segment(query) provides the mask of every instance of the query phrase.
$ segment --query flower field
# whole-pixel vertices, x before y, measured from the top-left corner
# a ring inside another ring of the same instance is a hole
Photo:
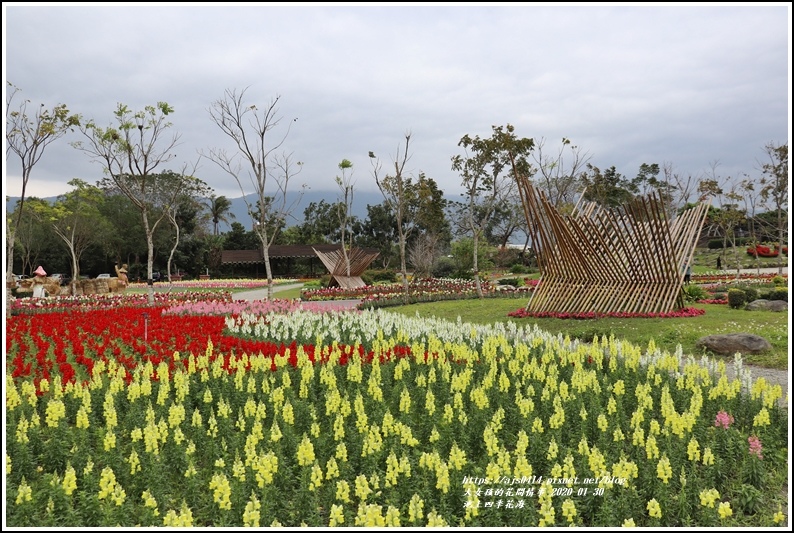
[[[488,326],[399,316],[383,310],[339,311],[296,301],[232,302],[229,292],[171,294],[150,308],[131,295],[114,298],[49,299],[33,308],[18,307],[6,323],[6,525],[47,527],[180,526],[468,526],[472,527],[599,526],[786,526],[779,475],[787,470],[787,413],[779,407],[780,387],[751,379],[736,359],[737,380],[727,379],[723,365],[604,338],[587,345],[512,322]]]

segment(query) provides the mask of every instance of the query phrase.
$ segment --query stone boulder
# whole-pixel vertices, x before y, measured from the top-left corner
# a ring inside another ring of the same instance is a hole
[[[766,352],[772,348],[771,344],[764,338],[757,335],[746,333],[735,333],[733,334],[720,334],[701,337],[697,342],[697,347],[706,349],[716,354],[732,356],[736,353],[749,354],[756,354]]]
[[[765,310],[779,312],[788,311],[788,306],[786,301],[778,300],[757,299],[747,304],[745,308],[747,310],[753,311],[760,310]]]

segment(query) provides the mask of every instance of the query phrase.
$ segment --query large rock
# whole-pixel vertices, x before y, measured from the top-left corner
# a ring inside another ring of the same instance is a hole
[[[757,335],[746,333],[735,333],[733,334],[725,334],[711,335],[700,338],[697,342],[697,346],[708,350],[717,354],[726,355],[733,355],[738,352],[744,354],[753,354],[762,353],[771,349],[771,344],[764,338]]]
[[[788,305],[786,301],[778,300],[757,299],[747,304],[745,308],[747,310],[753,311],[758,310],[765,310],[777,312],[787,311]]]

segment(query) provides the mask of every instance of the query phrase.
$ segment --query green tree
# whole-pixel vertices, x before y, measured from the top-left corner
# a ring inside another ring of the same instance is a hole
[[[165,217],[167,211],[185,187],[191,186],[197,180],[184,167],[179,174],[171,171],[157,173],[158,168],[175,158],[172,152],[179,139],[178,133],[166,138],[168,130],[172,125],[166,118],[175,110],[165,102],[160,102],[155,106],[145,106],[143,110],[133,112],[127,105],[119,103],[114,113],[114,123],[106,127],[99,126],[92,120],[79,127],[86,140],[73,143],[74,147],[85,153],[94,161],[100,163],[108,177],[103,180],[102,186],[107,189],[114,187],[129,198],[140,212],[147,242],[147,258],[148,300],[150,305],[154,305],[154,291],[152,279],[154,251],[153,236],[156,227]]]
[[[383,203],[374,205],[367,205],[367,216],[360,226],[358,241],[362,246],[379,250],[378,260],[383,268],[388,268],[399,255],[398,247],[394,243],[398,242],[397,226],[397,220],[393,212],[385,201]]]
[[[29,197],[27,201],[27,208],[24,213],[19,219],[16,230],[15,248],[14,259],[20,263],[20,267],[14,271],[24,274],[29,274],[42,262],[41,258],[46,250],[53,245],[52,238],[52,233],[35,215],[37,204],[49,205],[48,201],[35,197]],[[15,208],[9,216],[15,219],[21,202],[17,201]]]
[[[466,156],[457,155],[452,158],[452,169],[460,173],[464,190],[464,202],[458,204],[459,225],[472,239],[473,273],[478,296],[483,297],[480,276],[479,253],[479,243],[497,207],[515,194],[520,179],[529,179],[535,172],[527,158],[534,148],[534,141],[530,138],[520,138],[516,136],[514,126],[508,124],[504,126],[492,126],[492,134],[490,138],[471,137],[466,134],[457,145],[466,151]]]
[[[173,203],[164,207],[164,211],[173,231],[173,241],[168,258],[166,270],[170,284],[172,268],[171,267],[176,251],[180,244],[180,239],[183,232],[189,238],[192,232],[197,226],[198,215],[203,204],[200,198],[211,190],[201,180],[195,180],[192,186],[184,187]],[[199,260],[203,260],[203,251],[198,258],[194,257],[189,263],[195,268],[200,266]]]
[[[761,165],[762,177],[759,183],[761,199],[767,207],[775,212],[777,216],[776,225],[778,245],[780,252],[778,256],[778,273],[782,275],[782,248],[787,241],[788,215],[788,181],[789,177],[788,160],[788,143],[777,145],[770,141],[764,148],[766,159]]]
[[[15,234],[23,215],[27,188],[33,168],[40,160],[47,146],[61,138],[80,123],[79,115],[70,113],[65,104],[59,104],[50,109],[45,108],[44,103],[32,110],[27,110],[31,100],[24,99],[16,105],[14,99],[20,89],[7,81],[8,88],[6,99],[6,149],[7,157],[12,152],[19,157],[22,171],[22,183],[20,199],[14,212],[15,218],[6,222],[7,281],[13,281],[13,265]]]
[[[603,172],[597,167],[589,163],[586,166],[587,170],[582,176],[583,183],[586,187],[584,198],[585,200],[595,202],[603,206],[611,208],[617,208],[630,201],[634,196],[633,191],[636,191],[636,187],[626,178],[618,172],[614,165]]]
[[[215,196],[213,193],[209,198],[207,205],[209,212],[210,219],[213,225],[213,234],[218,236],[219,232],[218,225],[222,222],[229,223],[231,219],[236,218],[235,214],[231,212],[232,202],[225,196]]]
[[[92,243],[102,239],[110,230],[110,225],[102,215],[98,207],[103,201],[103,192],[98,188],[90,185],[80,179],[73,179],[67,183],[75,189],[58,197],[57,201],[51,206],[47,202],[34,204],[35,213],[40,220],[44,221],[61,240],[70,255],[72,276],[71,289],[73,294],[76,283],[80,280],[80,262],[82,254]]]

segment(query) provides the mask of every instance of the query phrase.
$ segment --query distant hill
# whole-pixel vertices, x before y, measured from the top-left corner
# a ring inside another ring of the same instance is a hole
[[[339,201],[339,191],[314,191],[310,190],[305,192],[291,213],[292,217],[287,222],[287,227],[302,223],[305,209],[312,203],[318,203],[323,200],[327,203],[331,204]],[[367,205],[377,205],[383,203],[383,195],[378,191],[354,191],[352,210],[352,215],[362,220],[367,217]],[[230,222],[238,222],[250,229],[252,222],[247,210],[247,206],[243,197],[231,198],[232,204],[231,211],[236,217]],[[299,196],[299,192],[287,193],[287,204],[291,205]],[[224,232],[230,230],[230,224],[221,224],[219,231]],[[247,195],[252,206],[255,202],[255,195]]]

